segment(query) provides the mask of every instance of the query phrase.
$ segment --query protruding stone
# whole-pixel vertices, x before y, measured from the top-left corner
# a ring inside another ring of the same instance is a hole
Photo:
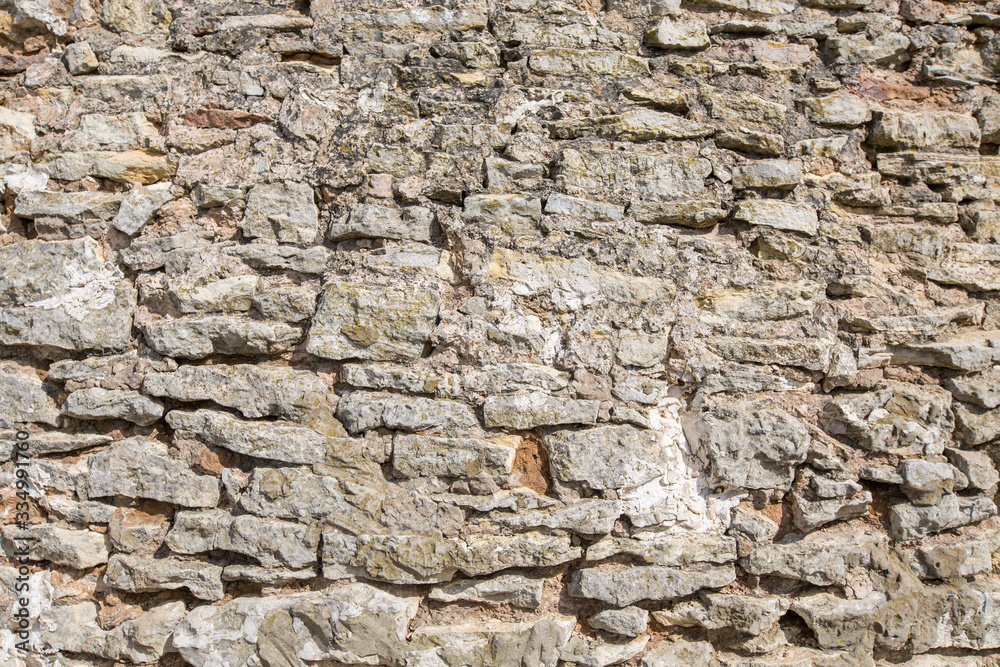
[[[542,426],[574,424],[592,425],[596,423],[601,403],[595,400],[578,400],[557,398],[541,392],[505,396],[492,396],[487,398],[483,406],[484,421],[487,427],[503,427],[519,430],[527,430]]]
[[[604,426],[576,431],[556,431],[548,434],[545,438],[553,474],[557,479],[567,482],[585,482],[593,489],[613,489],[636,486],[664,474],[669,459],[660,442],[660,435],[656,432],[623,425]]]
[[[818,228],[818,215],[816,209],[810,205],[766,199],[740,201],[733,214],[733,219],[753,225],[768,227],[781,230],[796,231],[811,236],[816,235]]]
[[[62,407],[62,413],[72,418],[86,420],[121,419],[145,426],[155,422],[165,413],[162,405],[138,392],[129,390],[108,390],[94,387],[75,391],[68,396]]]
[[[542,604],[542,594],[545,580],[529,578],[519,574],[503,574],[487,579],[471,579],[455,581],[445,585],[433,588],[428,595],[430,599],[445,602],[467,601],[495,605],[507,604],[526,609],[536,609]]]
[[[45,561],[79,570],[88,569],[107,562],[109,554],[105,536],[99,533],[86,530],[72,530],[49,524],[35,525],[22,529],[12,524],[4,527],[3,534],[7,547],[14,551],[26,550],[27,559],[38,561]]]
[[[711,46],[705,23],[699,20],[677,20],[669,18],[663,18],[647,32],[645,40],[648,45],[656,48],[667,49],[699,50]]]
[[[245,214],[241,224],[242,231],[248,238],[261,238],[278,241],[282,243],[309,244],[315,239],[318,226],[318,209],[315,204],[313,189],[307,184],[289,182],[255,186],[249,193]]]
[[[337,406],[337,416],[352,435],[380,427],[413,432],[422,432],[426,431],[449,434],[477,430],[479,423],[475,414],[469,406],[459,402],[406,396],[397,394],[356,391],[344,395]]]
[[[393,469],[396,475],[407,478],[426,476],[456,477],[461,478],[474,477],[482,473],[505,476],[510,474],[519,438],[509,436],[491,440],[468,438],[452,438],[415,435],[397,435],[393,442]]]
[[[383,361],[419,357],[437,321],[439,306],[439,297],[436,290],[413,287],[379,287],[348,283],[330,282],[324,286],[319,307],[307,340],[307,351],[317,356],[339,360],[353,358]]]
[[[663,601],[687,596],[705,588],[721,588],[734,582],[736,578],[735,569],[731,566],[693,566],[681,569],[677,568],[653,566],[641,566],[608,571],[589,569],[579,570],[571,585],[571,595],[597,600],[611,605],[622,607],[644,600]]]
[[[225,593],[221,577],[223,568],[202,561],[167,558],[152,558],[141,556],[116,554],[110,558],[105,575],[105,580],[110,587],[130,593],[152,593],[164,590],[172,590],[186,588],[197,598],[210,601],[221,599]]]
[[[250,356],[277,353],[288,349],[302,337],[302,329],[280,322],[268,322],[252,320],[229,315],[200,315],[149,323],[144,328],[145,339],[155,351],[166,356],[190,359],[199,359],[215,354]]]

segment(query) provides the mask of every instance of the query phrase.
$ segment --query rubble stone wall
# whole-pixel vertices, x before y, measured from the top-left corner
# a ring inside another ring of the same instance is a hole
[[[0,0],[0,539],[0,664],[21,667],[160,665],[167,667],[608,667],[995,667],[1000,664],[1000,474],[1000,1],[901,0],[445,0],[47,0]]]

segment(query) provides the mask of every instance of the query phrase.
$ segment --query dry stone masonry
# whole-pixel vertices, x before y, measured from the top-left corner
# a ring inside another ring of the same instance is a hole
[[[15,667],[611,667],[1000,667],[1000,0],[0,0],[0,665]]]

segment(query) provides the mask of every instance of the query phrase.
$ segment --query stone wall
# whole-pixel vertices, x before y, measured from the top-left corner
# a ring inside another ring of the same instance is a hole
[[[1000,664],[1000,518],[995,517],[1000,453],[1000,120],[1000,1],[842,0],[502,0],[422,6],[403,0],[0,0],[0,194],[0,518],[0,664],[21,667],[152,664],[173,667],[559,667],[993,666]]]

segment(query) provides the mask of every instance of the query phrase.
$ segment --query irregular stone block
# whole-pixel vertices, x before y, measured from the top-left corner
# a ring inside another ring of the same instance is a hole
[[[772,364],[796,367],[817,371],[824,371],[829,368],[835,341],[820,339],[769,339],[740,336],[718,336],[706,339],[706,345],[719,356],[729,361],[739,361],[760,364]]]
[[[845,93],[836,93],[826,97],[803,100],[804,111],[808,120],[823,126],[848,127],[855,127],[863,124],[871,120],[872,112],[868,105],[861,98]]]
[[[551,122],[548,126],[552,137],[562,139],[576,138],[592,134],[609,139],[616,139],[637,142],[703,138],[712,135],[716,132],[716,128],[709,124],[695,122],[672,114],[643,109],[636,109],[620,114]]]
[[[77,181],[89,177],[104,178],[122,183],[136,183],[147,185],[172,177],[177,173],[178,163],[177,156],[150,149],[141,149],[117,153],[103,151],[56,154],[51,161],[45,163],[54,179],[65,181]]]
[[[136,391],[124,390],[108,390],[95,387],[73,391],[67,398],[62,407],[62,414],[77,419],[88,420],[121,419],[145,426],[156,422],[163,414],[164,410],[162,405]]]
[[[615,489],[636,486],[664,474],[668,465],[668,457],[660,441],[661,436],[656,432],[623,425],[599,427],[577,431],[556,431],[544,436],[552,472],[557,479],[567,482],[585,482],[593,489]]]
[[[722,564],[736,561],[736,542],[734,538],[720,535],[705,534],[701,535],[692,534],[683,536],[665,536],[647,539],[606,537],[587,548],[586,559],[590,561],[604,560],[621,554],[636,558],[647,564],[676,567],[683,567],[696,563],[711,563]]]
[[[109,0],[101,7],[100,20],[111,30],[139,35],[154,32],[166,32],[172,20],[172,15],[166,4],[159,0],[141,0],[137,2],[130,2],[126,0]]]
[[[156,662],[167,652],[174,629],[187,612],[184,602],[177,599],[154,607],[137,618],[128,620],[106,634],[105,650],[108,657],[117,660],[126,659],[135,663]]]
[[[74,351],[93,350],[122,350],[129,345],[136,294],[130,282],[124,279],[120,270],[104,260],[101,248],[93,239],[86,237],[72,241],[25,241],[0,248],[0,343],[7,345],[30,345]]]
[[[944,147],[959,148],[978,148],[980,143],[980,129],[974,117],[956,113],[943,111],[909,113],[900,111],[877,111],[874,115],[874,122],[866,140],[868,144],[879,148],[900,149],[935,149]]]
[[[895,382],[886,382],[885,386],[872,393],[860,394],[847,393],[834,397],[820,416],[820,424],[832,435],[848,437],[854,445],[870,451],[914,455],[936,456],[940,454],[949,441],[954,425],[951,409],[951,395],[938,387],[923,387]]]
[[[778,132],[783,127],[787,109],[785,105],[750,94],[735,95],[719,89],[705,89],[701,95],[710,112],[712,118],[724,121],[737,127],[745,127],[751,130]]]
[[[491,521],[497,524],[517,528],[532,528],[543,527],[567,530],[583,535],[607,534],[613,530],[616,522],[623,512],[623,504],[617,500],[583,499],[565,506],[522,512],[510,517],[501,516]]]
[[[138,187],[130,191],[122,201],[117,213],[112,221],[112,227],[132,237],[144,228],[153,218],[157,211],[165,204],[173,200],[175,196],[169,191],[169,187],[159,185],[148,188]]]
[[[993,501],[984,497],[975,497],[969,498],[948,494],[936,505],[922,506],[901,502],[890,506],[889,515],[889,533],[894,540],[909,540],[923,538],[928,535],[982,521],[996,515],[997,508]]]
[[[482,224],[512,238],[527,236],[539,236],[538,224],[542,217],[541,199],[526,197],[522,195],[471,195],[464,200],[463,222],[469,225]]]
[[[677,605],[668,611],[653,612],[654,617],[660,624],[686,627],[699,626],[709,630],[731,629],[748,635],[759,636],[770,631],[789,608],[791,600],[778,596],[754,597],[750,596],[714,593],[702,593],[700,601]]]
[[[758,544],[753,552],[740,559],[740,565],[749,573],[759,575],[770,575],[807,582],[820,586],[842,585],[846,583],[849,570],[866,567],[871,561],[872,550],[887,545],[887,538],[883,533],[868,529],[853,527],[835,527],[818,531],[777,544]]]
[[[733,488],[789,488],[795,473],[796,465],[805,461],[810,442],[808,430],[801,422],[782,410],[750,402],[734,401],[721,401],[700,416],[694,431],[698,434],[699,455],[707,459],[715,481]]]
[[[262,322],[229,315],[201,315],[154,322],[144,326],[144,335],[150,347],[160,354],[177,358],[198,359],[215,354],[250,356],[276,353],[289,349],[302,337],[302,329],[279,322]]]
[[[592,425],[596,423],[600,407],[600,401],[592,400],[578,400],[557,398],[541,392],[505,396],[489,396],[483,405],[483,417],[487,427],[503,427],[519,430],[528,430],[540,426],[574,424]]]
[[[648,77],[650,73],[647,59],[613,51],[599,51],[552,48],[532,53],[528,59],[529,68],[538,74],[558,76],[609,76],[628,79]]]
[[[312,429],[298,426],[285,422],[248,421],[237,418],[228,413],[205,410],[190,412],[172,410],[165,418],[172,429],[181,429],[193,432],[204,442],[236,452],[243,455],[295,464],[311,464],[325,462],[331,449],[328,437]]]
[[[818,215],[816,209],[808,204],[801,204],[765,199],[740,201],[733,214],[733,219],[753,225],[769,227],[776,229],[800,232],[810,236],[815,236],[818,230]]]
[[[542,604],[542,593],[545,580],[526,577],[518,574],[502,574],[488,579],[471,579],[456,581],[432,589],[428,595],[429,599],[445,602],[467,601],[495,605],[507,604],[526,609],[536,609]]]
[[[668,49],[698,50],[711,46],[705,22],[700,20],[677,20],[669,18],[663,18],[645,34],[645,43],[655,48]]]
[[[59,409],[50,391],[32,369],[8,362],[0,364],[0,428],[12,428],[15,424],[23,422],[43,423],[55,426],[58,419]]]
[[[181,554],[196,554],[216,550],[232,551],[252,557],[266,567],[302,568],[317,562],[320,532],[317,525],[306,525],[246,515],[234,516],[223,510],[210,510],[201,512],[179,512],[175,515],[173,527],[166,537],[166,544],[173,552]]]
[[[639,636],[647,630],[649,612],[638,607],[627,607],[622,609],[609,609],[599,612],[588,619],[589,627],[631,637]]]
[[[510,474],[519,439],[511,436],[490,440],[467,438],[450,438],[414,435],[397,435],[393,441],[393,469],[396,475],[407,478],[427,476],[458,477],[474,477],[482,473],[505,476]]]
[[[628,152],[610,151],[593,148],[564,149],[560,160],[556,181],[559,185],[595,190],[608,188],[662,195],[673,198],[698,195],[704,191],[704,181],[712,172],[711,163],[703,158],[690,158],[674,155],[655,155],[632,151]]]
[[[474,535],[450,539],[417,535],[368,535],[354,536],[330,533],[323,534],[323,576],[331,579],[355,576],[402,584],[435,583],[450,581],[459,570],[467,576],[480,576],[511,568],[528,568],[547,567],[579,558],[582,554],[580,547],[572,547],[568,536],[550,536],[532,532],[512,536]]]
[[[765,188],[770,189],[792,189],[802,182],[802,172],[800,167],[797,163],[784,160],[765,160],[742,166],[734,167],[732,171],[732,184],[735,189]]]
[[[318,648],[313,655],[319,660],[364,664],[377,655],[403,656],[407,644],[408,626],[417,612],[419,598],[400,598],[364,584],[354,584],[326,592],[283,593],[264,597],[242,596],[220,605],[205,605],[194,608],[176,628],[171,641],[185,661],[196,667],[211,667],[216,660],[225,665],[244,665],[259,661],[262,655],[269,663],[283,655],[297,655],[293,647],[310,645]],[[253,633],[233,632],[233,628],[256,628]],[[204,649],[211,645],[211,652]]]
[[[58,527],[51,524],[34,525],[22,530],[15,524],[4,526],[3,535],[8,547],[17,550],[27,548],[27,559],[38,561],[45,561],[79,570],[88,569],[107,562],[109,554],[105,536],[99,533],[86,530],[72,530]]]
[[[197,474],[181,461],[168,457],[165,445],[149,438],[133,437],[118,442],[106,451],[91,456],[88,461],[89,478],[87,482],[87,495],[92,498],[123,496],[135,498],[147,498],[188,507],[213,507],[218,504],[220,492],[218,479],[210,476]]]
[[[150,395],[182,401],[212,401],[220,405],[237,409],[245,418],[272,416],[294,419],[302,418],[312,409],[318,406],[330,390],[323,380],[313,372],[296,370],[281,366],[242,364],[230,365],[214,364],[210,365],[185,365],[170,373],[147,373],[143,382],[143,391]]]
[[[330,281],[324,286],[319,306],[307,339],[306,349],[313,355],[339,360],[353,358],[383,361],[419,357],[437,322],[439,306],[439,296],[436,290],[411,287],[380,287]]]
[[[52,192],[28,190],[20,193],[15,201],[15,211],[19,216],[31,219],[46,217],[54,217],[66,219],[72,222],[83,220],[109,220],[116,215],[122,202],[122,195],[103,192]]]
[[[303,249],[286,246],[279,246],[259,244],[226,247],[225,252],[237,256],[251,268],[260,269],[287,270],[310,275],[319,275],[324,272],[330,258],[330,250],[321,246],[315,246]]]
[[[328,233],[328,240],[335,241],[359,238],[381,238],[429,242],[434,221],[434,215],[429,209],[419,206],[412,206],[398,209],[375,205],[358,204],[352,210],[349,218],[346,222],[332,224]]]
[[[417,432],[429,431],[443,433],[454,433],[478,430],[479,423],[475,414],[469,406],[455,401],[439,400],[395,394],[357,391],[346,394],[341,398],[337,408],[337,417],[351,434],[356,434],[377,428],[384,428]]]
[[[827,40],[827,46],[833,57],[832,65],[877,65],[885,67],[897,66],[910,60],[909,50],[911,45],[909,38],[897,32],[892,32],[882,35],[871,41],[865,34],[838,36]]]
[[[726,211],[720,207],[720,203],[714,201],[691,200],[674,202],[657,202],[637,201],[630,203],[629,212],[637,220],[644,223],[663,224],[671,224],[698,229],[710,227],[727,216]]]
[[[109,587],[131,593],[152,593],[164,590],[174,590],[186,587],[196,598],[211,601],[221,599],[224,594],[224,586],[221,578],[222,568],[205,562],[172,558],[151,558],[140,556],[115,554],[109,559],[104,579]]]
[[[568,644],[573,631],[575,618],[560,614],[546,614],[535,620],[528,620],[521,622],[505,622],[491,619],[477,622],[442,625],[424,625],[413,632],[410,656],[412,660],[427,659],[431,664],[462,665],[469,667],[517,667],[523,665],[554,667],[563,659],[568,657]]]
[[[279,241],[280,243],[309,244],[315,239],[318,225],[318,209],[315,204],[313,189],[307,184],[289,182],[254,186],[249,193],[246,209],[241,225],[244,235],[250,238],[260,238]]]
[[[596,600],[619,607],[627,606],[643,600],[661,601],[684,597],[706,588],[723,588],[736,580],[735,568],[731,566],[692,566],[685,569],[655,566],[643,566],[604,571],[591,569],[579,570],[570,586],[570,595]]]

